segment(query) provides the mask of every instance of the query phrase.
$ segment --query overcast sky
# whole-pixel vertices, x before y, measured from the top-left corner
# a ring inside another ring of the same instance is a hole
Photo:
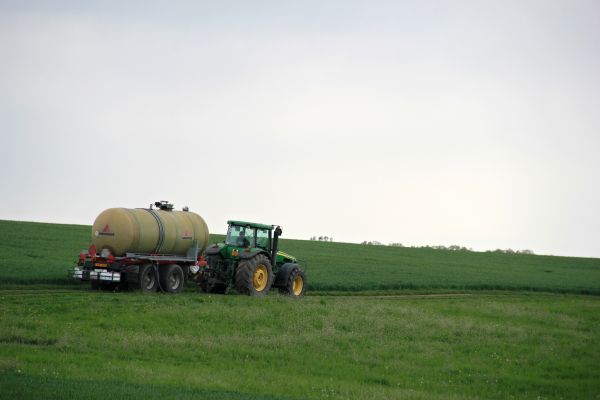
[[[176,1],[160,2],[0,1],[0,219],[90,224],[105,207],[143,207],[156,200],[171,200],[178,208],[187,205],[205,218],[212,233],[223,233],[228,218],[282,224],[285,238],[307,239],[315,234],[333,236],[336,241],[374,240],[412,245],[461,245],[480,250],[500,248],[533,249],[536,253],[600,257],[600,1]]]

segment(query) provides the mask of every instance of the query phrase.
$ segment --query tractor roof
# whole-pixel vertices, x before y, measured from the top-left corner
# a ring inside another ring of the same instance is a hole
[[[269,230],[273,229],[273,226],[264,224],[250,222],[233,220],[230,220],[226,222],[230,225],[247,226],[249,226],[253,228],[270,229]]]

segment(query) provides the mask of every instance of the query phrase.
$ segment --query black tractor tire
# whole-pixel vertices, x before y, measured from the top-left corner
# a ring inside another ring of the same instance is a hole
[[[306,289],[306,278],[305,273],[301,270],[295,267],[290,273],[286,281],[284,286],[279,288],[280,293],[293,297],[298,298],[303,297]]]
[[[135,288],[139,290],[143,293],[147,293],[156,292],[158,288],[158,278],[156,274],[155,266],[151,264],[146,264],[139,267],[138,278]]]
[[[159,269],[160,288],[167,293],[180,293],[183,289],[185,281],[185,276],[183,270],[179,265],[175,264],[171,264],[167,265],[162,265]]]
[[[235,276],[235,286],[237,291],[241,294],[252,296],[263,296],[267,294],[272,285],[274,278],[270,261],[264,254],[259,254],[249,259],[245,259],[239,262]]]

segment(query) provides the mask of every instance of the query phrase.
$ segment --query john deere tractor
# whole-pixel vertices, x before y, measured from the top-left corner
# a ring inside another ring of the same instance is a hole
[[[282,232],[282,227],[241,221],[228,221],[228,231],[224,243],[217,243],[207,248],[205,261],[194,277],[204,292],[211,293],[225,293],[226,289],[231,286],[235,288],[238,293],[253,296],[263,296],[273,287],[278,288],[280,292],[294,297],[303,297],[306,287],[306,277],[296,258],[278,250],[279,237]]]

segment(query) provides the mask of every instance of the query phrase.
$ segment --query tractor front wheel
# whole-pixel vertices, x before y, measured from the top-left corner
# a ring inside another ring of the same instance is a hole
[[[280,288],[280,292],[289,296],[298,298],[303,296],[306,289],[306,278],[304,272],[301,270],[296,268],[291,271],[286,282],[284,286]]]
[[[238,265],[235,276],[235,287],[240,294],[244,294],[252,296],[262,296],[266,294],[272,286],[273,280],[272,266],[268,258],[264,254],[260,254],[252,258],[243,260]]]

